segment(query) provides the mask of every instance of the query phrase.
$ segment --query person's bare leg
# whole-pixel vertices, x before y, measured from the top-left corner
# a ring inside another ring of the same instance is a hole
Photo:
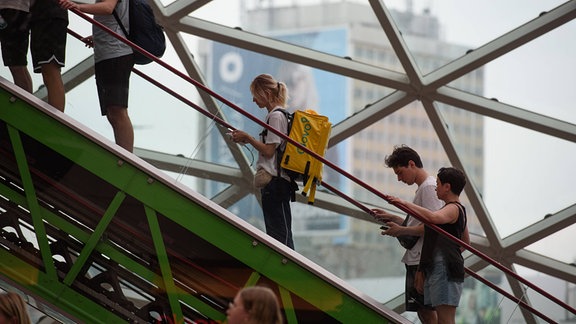
[[[438,322],[437,315],[435,310],[422,308],[418,310],[418,316],[420,320],[423,324],[437,324]]]
[[[438,323],[445,324],[455,324],[455,320],[456,308],[455,306],[441,305],[436,307],[436,311],[438,318]]]
[[[42,65],[41,69],[44,83],[47,89],[48,95],[48,103],[63,112],[65,108],[65,91],[61,75],[61,68],[56,62],[52,62],[47,64]]]
[[[116,144],[117,144],[130,152],[133,152],[134,140],[134,132],[132,124],[128,114],[127,108],[118,106],[111,106],[107,108],[107,117],[113,129]]]
[[[12,66],[10,67],[9,68],[11,73],[15,84],[25,90],[31,93],[33,92],[33,85],[32,81],[31,76],[26,66]]]

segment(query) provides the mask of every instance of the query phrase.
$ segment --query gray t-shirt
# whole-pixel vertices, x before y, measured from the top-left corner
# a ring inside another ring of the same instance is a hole
[[[444,204],[444,202],[437,198],[436,189],[436,178],[430,175],[417,189],[413,203],[433,211],[439,210]],[[423,237],[422,235],[412,249],[406,250],[401,261],[407,265],[419,265],[423,241]],[[422,222],[416,218],[411,216],[406,226],[416,226],[422,224]]]
[[[31,3],[30,0],[0,0],[0,9],[13,9],[22,11],[27,12],[29,12],[30,7]]]
[[[93,29],[94,53],[95,62],[127,55],[133,52],[131,47],[94,24]],[[118,34],[122,36],[126,37],[115,19],[114,15],[94,15],[94,19]],[[119,0],[115,9],[121,21],[128,33],[129,33],[129,0]],[[97,2],[101,2],[103,0],[97,0]]]

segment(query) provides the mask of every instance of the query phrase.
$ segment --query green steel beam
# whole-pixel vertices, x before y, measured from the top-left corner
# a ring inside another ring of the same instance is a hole
[[[53,280],[56,280],[57,276],[52,257],[48,240],[46,234],[46,230],[42,219],[41,210],[37,198],[36,193],[26,160],[19,133],[12,127],[8,126],[9,135],[15,155],[26,195],[29,210],[32,217],[35,231],[37,235],[41,254],[47,276]]]
[[[167,293],[175,322],[176,323],[181,323],[184,319],[178,299],[178,294],[172,273],[169,260],[159,223],[155,211],[147,207],[146,206],[145,211],[152,236],[152,237],[157,254],[161,272],[162,274],[162,283],[164,291]]]
[[[107,228],[120,205],[125,198],[125,194],[119,191],[117,194],[94,231],[84,246],[80,254],[76,260],[72,268],[65,277],[63,282],[68,285],[71,285],[85,265],[89,257],[102,237],[106,228]]]
[[[121,323],[125,321],[108,310],[104,307],[63,284],[48,277],[45,273],[16,257],[4,249],[0,249],[0,272],[14,282],[18,283],[21,289],[31,294],[41,297],[45,303],[49,303],[65,313],[71,314],[73,319],[83,323]]]
[[[177,321],[184,319],[179,303],[185,304],[214,320],[224,320],[225,315],[198,297],[192,296],[176,285],[164,235],[158,219],[161,215],[252,269],[254,275],[249,282],[265,277],[277,284],[289,323],[297,322],[291,299],[292,293],[340,322],[386,323],[388,320],[384,310],[376,308],[344,288],[321,276],[318,271],[296,256],[278,250],[231,219],[226,211],[213,205],[208,199],[189,196],[186,189],[179,188],[166,180],[167,176],[140,163],[137,158],[123,155],[101,143],[68,117],[42,107],[34,98],[14,99],[14,94],[0,87],[0,120],[7,124],[18,163],[20,177],[25,187],[26,197],[6,186],[0,186],[0,194],[30,210],[46,273],[11,257],[9,252],[3,251],[0,260],[0,269],[14,281],[27,283],[25,287],[79,318],[86,318],[86,312],[74,308],[75,302],[89,298],[78,298],[79,293],[72,289],[91,254],[101,254],[132,273],[138,278],[163,286]],[[80,166],[96,177],[112,185],[117,191],[115,200],[109,205],[100,221],[90,235],[84,229],[54,213],[39,206],[19,138],[19,133],[23,133]],[[160,268],[160,275],[134,259],[131,255],[106,239],[105,232],[116,217],[115,212],[127,196],[134,198],[143,207]],[[62,282],[58,281],[51,254],[44,222],[65,232],[84,245],[77,260]],[[88,322],[118,322],[117,315],[92,301],[83,301],[84,305],[89,304],[91,312],[98,312]],[[10,262],[24,268],[23,272],[8,271]],[[33,273],[37,280],[15,280]]]
[[[124,253],[108,243],[104,241],[100,241],[96,247],[95,251],[107,256],[116,263],[121,264],[137,276],[151,282],[159,282],[163,279],[148,268],[135,261]],[[74,237],[81,242],[86,244],[93,237],[74,224],[63,220],[62,218],[47,210],[42,210],[46,221]],[[217,320],[223,320],[226,318],[222,314],[196,297],[190,295],[186,295],[182,289],[176,288],[178,293],[184,303],[192,306],[208,317]],[[0,195],[7,198],[17,204],[22,206],[26,206],[26,199],[21,195],[10,188],[0,183]]]
[[[281,302],[285,311],[286,319],[287,323],[290,324],[294,323],[298,323],[296,315],[294,311],[294,307],[291,296],[290,295],[288,291],[282,287],[279,287],[280,297]]]

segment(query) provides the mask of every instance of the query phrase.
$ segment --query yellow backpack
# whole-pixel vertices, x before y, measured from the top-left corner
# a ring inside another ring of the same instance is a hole
[[[277,153],[279,167],[285,170],[293,182],[303,182],[303,187],[302,194],[308,197],[308,204],[313,204],[317,185],[321,183],[322,177],[323,163],[290,142],[287,141],[283,144],[278,146]],[[288,136],[303,146],[304,146],[318,155],[324,157],[331,131],[331,124],[326,116],[319,115],[314,110],[308,110],[304,111],[300,110],[290,113],[282,108],[277,110],[283,112],[288,121]],[[263,135],[267,133],[265,128]],[[293,196],[293,202],[296,196]]]

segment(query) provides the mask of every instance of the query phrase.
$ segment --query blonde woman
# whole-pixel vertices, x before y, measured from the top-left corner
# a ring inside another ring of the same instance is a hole
[[[294,191],[289,176],[280,168],[277,159],[277,147],[286,144],[284,138],[264,128],[259,141],[244,131],[236,130],[232,132],[231,138],[234,142],[252,145],[259,153],[256,169],[255,186],[261,190],[262,207],[267,234],[289,247],[294,249],[291,225],[292,221],[290,202]],[[286,135],[288,130],[288,121],[286,115],[281,111],[287,108],[288,90],[285,84],[276,80],[270,74],[260,74],[251,82],[250,89],[254,102],[261,108],[267,110],[266,123]]]

